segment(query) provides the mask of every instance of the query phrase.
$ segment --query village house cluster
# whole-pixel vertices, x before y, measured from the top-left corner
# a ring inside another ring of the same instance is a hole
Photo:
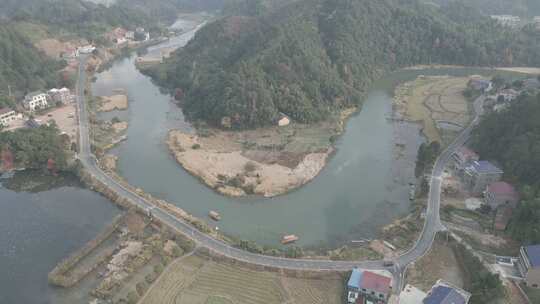
[[[504,26],[515,28],[519,26],[521,22],[521,18],[519,16],[507,15],[491,15],[490,17],[495,20],[500,24]]]
[[[72,101],[74,97],[71,93],[70,90],[64,87],[65,88],[57,89],[55,88],[51,89],[45,93],[45,92],[38,91],[27,94],[22,102],[23,108],[30,112],[33,112],[37,110],[42,110],[54,105],[59,105],[66,104]]]
[[[503,14],[501,15],[491,15],[490,17],[498,23],[503,26],[513,28],[518,28],[527,24],[531,24],[532,23],[539,31],[540,29],[540,16],[534,16],[532,19],[526,18],[525,19],[518,16],[507,14]]]
[[[411,285],[407,285],[403,291],[399,294],[399,297],[391,297],[392,285],[392,278],[384,272],[374,272],[355,268],[351,273],[347,285],[347,300],[349,304],[385,304],[389,303],[412,304],[444,304],[448,303],[457,304],[467,304],[471,296],[470,293],[449,283],[442,280],[437,281],[436,283],[427,293]]]
[[[509,84],[496,88],[492,81],[483,78],[479,76],[472,76],[469,83],[469,87],[486,95],[486,99],[484,103],[484,108],[488,111],[502,112],[506,109],[514,102],[515,102],[520,95],[529,92],[537,92],[540,88],[540,81],[537,76],[517,81],[517,85]]]
[[[35,112],[49,108],[53,106],[61,106],[70,103],[74,101],[74,97],[68,88],[54,88],[45,92],[39,91],[28,93],[14,109],[8,108],[0,108],[0,124],[4,127],[9,128],[13,125],[23,120],[28,117],[27,123],[26,124],[31,127],[35,126],[36,122],[29,118]]]
[[[142,27],[138,27],[133,31],[128,30],[120,27],[118,27],[107,33],[105,36],[107,39],[118,46],[123,46],[128,44],[131,42],[145,42],[150,40],[150,33],[143,28]]]
[[[508,182],[503,180],[504,172],[498,165],[484,159],[469,147],[464,146],[452,155],[453,159],[452,169],[454,174],[461,182],[462,188],[469,198],[466,202],[467,208],[470,209],[467,203],[469,199],[477,199],[482,205],[471,205],[471,208],[482,208],[495,214],[493,225],[494,231],[502,231],[506,230],[514,210],[520,202],[520,195],[516,188]],[[519,102],[520,94],[538,94],[540,90],[540,77],[535,77],[504,84],[499,83],[498,87],[491,81],[474,76],[469,83],[469,87],[480,92],[486,96],[484,107],[486,111],[500,112],[506,110],[512,103]],[[523,282],[526,287],[539,288],[540,284],[540,245],[521,246],[519,257],[508,259],[507,263],[511,270],[513,278]],[[506,262],[496,262],[502,265]]]
[[[515,188],[510,184],[501,180],[504,174],[503,170],[494,164],[486,160],[481,160],[478,154],[469,148],[464,146],[453,154],[453,168],[455,173],[462,181],[464,190],[473,196],[481,196],[483,199],[483,203],[490,210],[495,210],[496,214],[495,221],[495,229],[500,230],[505,230],[512,214],[512,211],[516,206],[519,200],[519,195]]]

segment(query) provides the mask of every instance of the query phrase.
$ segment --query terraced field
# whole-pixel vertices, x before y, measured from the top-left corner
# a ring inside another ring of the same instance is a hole
[[[310,280],[291,278],[284,278],[283,283],[290,295],[291,299],[291,303],[300,304],[318,304],[341,303],[341,295],[343,291],[343,283],[340,279],[314,280]]]
[[[191,279],[204,264],[204,260],[191,256],[184,259],[173,262],[165,271],[155,283],[140,302],[143,304],[174,304],[179,303],[176,301],[178,296],[182,291],[191,281]]]
[[[342,282],[338,277],[325,280],[315,280],[287,278],[273,272],[256,271],[236,266],[209,261],[196,256],[190,256],[174,262],[169,266],[140,302],[142,304],[253,304],[337,304],[341,302]]]
[[[204,294],[218,296],[231,299],[236,303],[255,304],[280,303],[284,303],[284,296],[277,279],[277,275],[273,273],[263,272],[258,272],[222,264],[210,263],[205,265],[198,274],[194,282],[189,286],[188,290],[198,294]]]

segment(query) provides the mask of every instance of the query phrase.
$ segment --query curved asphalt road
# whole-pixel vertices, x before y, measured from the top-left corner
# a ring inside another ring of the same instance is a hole
[[[90,174],[113,190],[117,192],[119,196],[126,198],[136,206],[144,210],[152,209],[152,215],[176,230],[192,239],[200,246],[205,247],[214,252],[236,260],[258,265],[295,270],[333,270],[346,271],[356,267],[374,270],[388,270],[394,274],[394,291],[399,292],[403,283],[403,272],[409,264],[422,256],[430,249],[436,233],[444,228],[440,221],[439,212],[441,185],[441,175],[453,152],[460,147],[468,140],[471,130],[478,120],[478,114],[474,120],[439,157],[435,164],[431,180],[426,219],[422,233],[420,237],[412,249],[395,260],[395,265],[391,267],[385,267],[383,261],[341,261],[294,259],[275,257],[256,254],[235,248],[200,231],[185,221],[154,205],[139,195],[126,188],[101,170],[94,155],[91,153],[90,146],[88,118],[88,114],[85,104],[84,88],[86,83],[86,73],[85,69],[87,56],[81,55],[78,74],[77,95],[79,122],[80,149],[78,157],[82,164]],[[475,102],[475,108],[478,112],[484,99],[480,98]]]

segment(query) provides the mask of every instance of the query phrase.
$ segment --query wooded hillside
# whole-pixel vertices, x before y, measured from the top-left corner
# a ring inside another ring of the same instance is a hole
[[[224,118],[230,118],[234,128],[247,128],[270,124],[283,112],[296,121],[308,123],[324,119],[331,112],[358,104],[372,81],[388,71],[405,66],[434,63],[490,66],[497,65],[540,65],[540,34],[531,28],[518,32],[498,26],[494,21],[475,13],[466,23],[459,19],[461,12],[454,10],[446,11],[411,0],[404,1],[390,0],[373,1],[365,0],[305,0],[264,10],[248,16],[229,16],[213,23],[200,30],[191,42],[160,66],[147,72],[161,85],[175,91],[176,96],[182,99],[185,111],[190,118],[203,120],[219,126]]]
[[[48,58],[37,50],[32,44],[11,25],[0,23],[0,95],[7,95],[8,91],[8,85],[10,85],[12,90],[28,91],[56,85],[58,79],[58,75],[57,71],[63,67],[64,63],[52,60]]]

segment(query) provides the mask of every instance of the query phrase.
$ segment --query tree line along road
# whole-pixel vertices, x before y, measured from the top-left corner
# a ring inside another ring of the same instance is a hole
[[[88,114],[85,101],[85,88],[87,80],[86,69],[87,55],[80,54],[77,85],[77,103],[79,123],[79,148],[78,159],[87,172],[121,197],[126,199],[135,206],[144,210],[152,209],[152,215],[167,225],[196,242],[198,246],[205,247],[217,254],[243,262],[258,265],[277,268],[297,270],[311,270],[322,271],[326,270],[347,271],[356,267],[369,270],[389,270],[394,276],[394,291],[399,293],[403,284],[403,274],[409,264],[426,254],[431,247],[437,232],[445,228],[440,221],[439,212],[441,188],[441,176],[445,166],[451,160],[451,155],[467,141],[474,126],[478,121],[483,101],[483,97],[478,98],[475,102],[476,115],[471,124],[462,131],[452,144],[447,147],[438,158],[435,163],[430,181],[430,187],[425,224],[418,240],[410,250],[394,260],[394,266],[385,266],[384,260],[372,261],[336,261],[283,258],[256,254],[239,249],[199,231],[193,226],[184,220],[153,204],[140,195],[130,190],[102,171],[91,151]]]

